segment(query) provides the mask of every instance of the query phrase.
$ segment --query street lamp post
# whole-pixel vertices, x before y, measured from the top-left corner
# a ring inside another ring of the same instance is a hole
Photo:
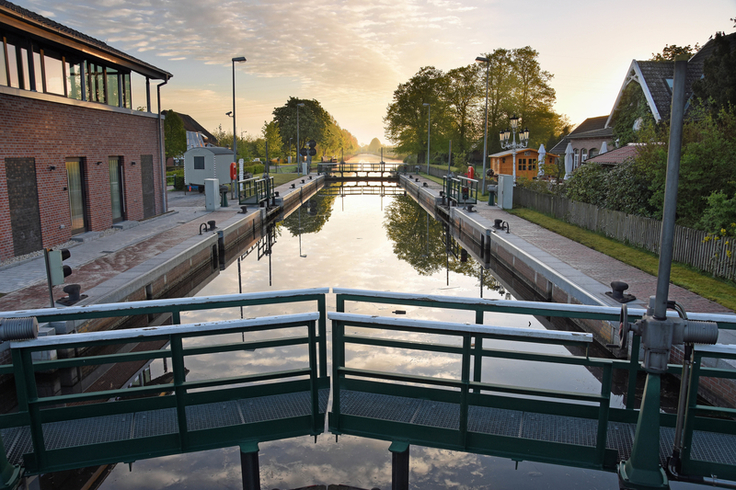
[[[431,112],[431,107],[429,103],[423,103],[423,107],[424,106],[428,107],[428,116],[427,139],[428,139],[427,146],[427,153],[426,157],[427,165],[427,175],[429,176],[430,172],[429,168],[430,162],[429,164],[430,144],[430,134]]]
[[[488,156],[487,151],[488,120],[488,104],[489,82],[489,77],[490,59],[483,57],[476,57],[475,61],[487,64],[486,65],[486,82],[485,105],[485,114],[484,121],[485,119],[484,132],[483,159],[482,174],[482,179],[481,194],[485,193],[486,187],[486,164]]]
[[[302,103],[297,103],[297,138],[296,145],[297,163],[298,171],[301,175],[301,157],[299,145],[300,145],[299,112],[299,107],[302,107],[306,104]]]
[[[527,148],[529,133],[528,129],[519,130],[519,142],[517,143],[516,139],[517,129],[519,129],[519,118],[514,115],[510,119],[511,130],[507,129],[505,131],[501,131],[499,136],[501,145],[504,149],[511,149],[513,156],[513,179],[516,183],[516,150]]]
[[[236,96],[235,86],[235,63],[246,62],[246,58],[242,56],[232,58],[233,95],[233,108],[232,112],[233,124],[233,161],[237,163],[237,148],[236,115],[236,104],[235,100]]]

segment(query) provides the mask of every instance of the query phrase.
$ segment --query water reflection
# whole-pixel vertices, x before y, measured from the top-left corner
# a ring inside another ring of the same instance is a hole
[[[252,292],[328,286],[453,296],[503,298],[506,293],[498,281],[489,274],[480,279],[480,264],[470,256],[465,262],[446,230],[408,197],[348,196],[339,204],[333,195],[316,195],[301,207],[301,224],[298,209],[275,227],[275,238],[266,260],[254,252],[242,258],[240,272],[234,262],[201,290],[198,295],[230,294],[239,290]],[[318,484],[347,484],[362,488],[391,488],[391,459],[388,442],[344,436],[336,442],[333,435],[322,434],[316,444],[310,436],[259,444],[262,488],[293,488]],[[521,461],[517,470],[513,461],[492,457],[415,446],[411,448],[411,488],[432,489],[459,488],[534,489],[567,487],[617,489],[617,475]],[[228,448],[136,462],[130,474],[126,465],[118,465],[100,489],[242,488],[238,449]],[[601,385],[591,373],[578,367],[489,360],[483,364],[483,381],[597,394]],[[233,376],[267,370],[303,368],[307,350],[295,346],[284,349],[267,349],[187,360],[190,380],[205,379],[212,373],[232,372]],[[401,372],[431,376],[457,377],[460,371],[459,356],[353,345],[348,358],[350,367],[385,369],[390,365]],[[405,306],[348,303],[349,312],[390,316],[402,311],[406,317],[474,323],[474,313]],[[245,307],[244,317],[312,311],[315,307],[306,303]],[[485,324],[543,329],[543,325],[532,317],[486,313]],[[239,307],[226,310],[188,312],[181,317],[184,322],[208,321],[241,318]],[[568,354],[562,346],[512,345],[507,342],[486,340],[492,347]],[[328,295],[327,310],[335,310],[334,295]],[[448,343],[457,340],[435,336],[434,341]],[[384,332],[365,332],[371,335],[391,335]],[[239,341],[239,335],[228,341]]]

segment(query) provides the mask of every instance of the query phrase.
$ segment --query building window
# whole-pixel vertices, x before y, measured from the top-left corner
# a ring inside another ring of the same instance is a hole
[[[593,158],[598,155],[598,150],[594,148],[591,148],[589,151],[589,158]]]
[[[193,160],[194,168],[195,169],[205,170],[205,160],[204,156],[194,156],[194,162]]]
[[[579,165],[579,151],[578,149],[574,149],[573,162],[573,169],[577,168]]]
[[[581,162],[583,162],[583,163],[587,160],[588,156],[587,149],[582,149],[581,152]]]
[[[10,36],[0,37],[0,85],[62,96],[77,100],[83,100],[107,104],[118,107],[132,108],[131,85],[131,72],[119,67],[104,66],[79,57],[79,53],[48,50],[42,45],[36,45],[25,38]]]

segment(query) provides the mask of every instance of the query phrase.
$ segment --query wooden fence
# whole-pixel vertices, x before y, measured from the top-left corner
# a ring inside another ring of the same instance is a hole
[[[529,208],[592,231],[601,233],[608,237],[646,249],[659,255],[662,222],[660,221],[600,208],[590,204],[573,201],[565,197],[549,194],[542,194],[517,186],[514,190],[514,206]],[[707,232],[676,226],[674,234],[673,260],[692,266],[721,278],[736,280],[736,253],[728,259],[727,250],[736,251],[732,240],[706,240]]]

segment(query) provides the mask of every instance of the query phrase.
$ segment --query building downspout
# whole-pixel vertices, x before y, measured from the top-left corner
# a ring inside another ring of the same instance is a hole
[[[158,118],[158,134],[161,176],[162,184],[162,193],[161,201],[162,209],[160,214],[164,214],[168,211],[167,204],[167,189],[166,166],[165,148],[164,147],[163,136],[162,115],[160,93],[160,88],[168,83],[168,76],[163,82],[157,85],[157,104],[158,108],[157,112]]]

